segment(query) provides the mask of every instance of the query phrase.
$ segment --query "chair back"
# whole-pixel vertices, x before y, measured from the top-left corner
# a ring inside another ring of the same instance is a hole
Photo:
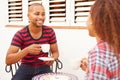
[[[18,68],[19,68],[20,64],[18,61],[17,63],[9,65],[7,65],[5,66],[5,70],[8,74],[10,71],[13,78],[13,76]]]
[[[20,62],[17,62],[17,63],[9,65],[7,65],[5,66],[5,70],[8,74],[9,73],[11,72],[12,78],[13,76],[18,68],[19,68],[20,64]],[[57,73],[58,69],[62,69],[63,67],[63,63],[58,59],[55,60],[55,66],[54,63],[51,67],[52,71]],[[51,51],[49,51],[49,55],[52,55]],[[54,69],[55,69],[55,70],[54,71]]]

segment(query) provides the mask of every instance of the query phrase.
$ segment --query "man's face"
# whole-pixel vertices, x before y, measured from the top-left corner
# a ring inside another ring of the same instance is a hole
[[[32,24],[33,26],[40,27],[43,25],[45,18],[45,11],[43,7],[44,6],[39,6],[41,5],[37,6],[32,6],[28,12],[28,17],[31,25]]]
[[[87,22],[87,26],[89,33],[90,36],[95,37],[95,32],[93,27],[94,27],[92,23],[92,21],[90,16],[89,14]]]

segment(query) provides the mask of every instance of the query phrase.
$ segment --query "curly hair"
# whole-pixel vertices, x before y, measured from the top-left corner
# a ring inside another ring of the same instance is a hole
[[[107,42],[108,44],[112,45],[112,46],[114,49],[115,55],[119,53],[117,52],[120,51],[120,0],[95,0],[95,2],[91,8],[91,15],[92,23],[93,23],[96,34],[103,40]]]

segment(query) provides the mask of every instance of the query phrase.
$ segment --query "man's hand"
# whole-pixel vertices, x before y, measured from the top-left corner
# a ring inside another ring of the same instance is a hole
[[[53,65],[54,61],[55,60],[50,60],[52,61],[45,61],[45,64],[49,66]]]
[[[41,49],[41,48],[40,44],[33,44],[29,46],[24,49],[26,52],[27,50],[27,53],[35,55],[38,55],[40,53]]]

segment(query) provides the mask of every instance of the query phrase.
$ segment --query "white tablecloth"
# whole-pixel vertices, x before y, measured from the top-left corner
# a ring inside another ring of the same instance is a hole
[[[58,72],[56,73],[47,73],[39,75],[34,76],[32,79],[33,80],[78,80],[77,76],[74,75],[69,73]]]

